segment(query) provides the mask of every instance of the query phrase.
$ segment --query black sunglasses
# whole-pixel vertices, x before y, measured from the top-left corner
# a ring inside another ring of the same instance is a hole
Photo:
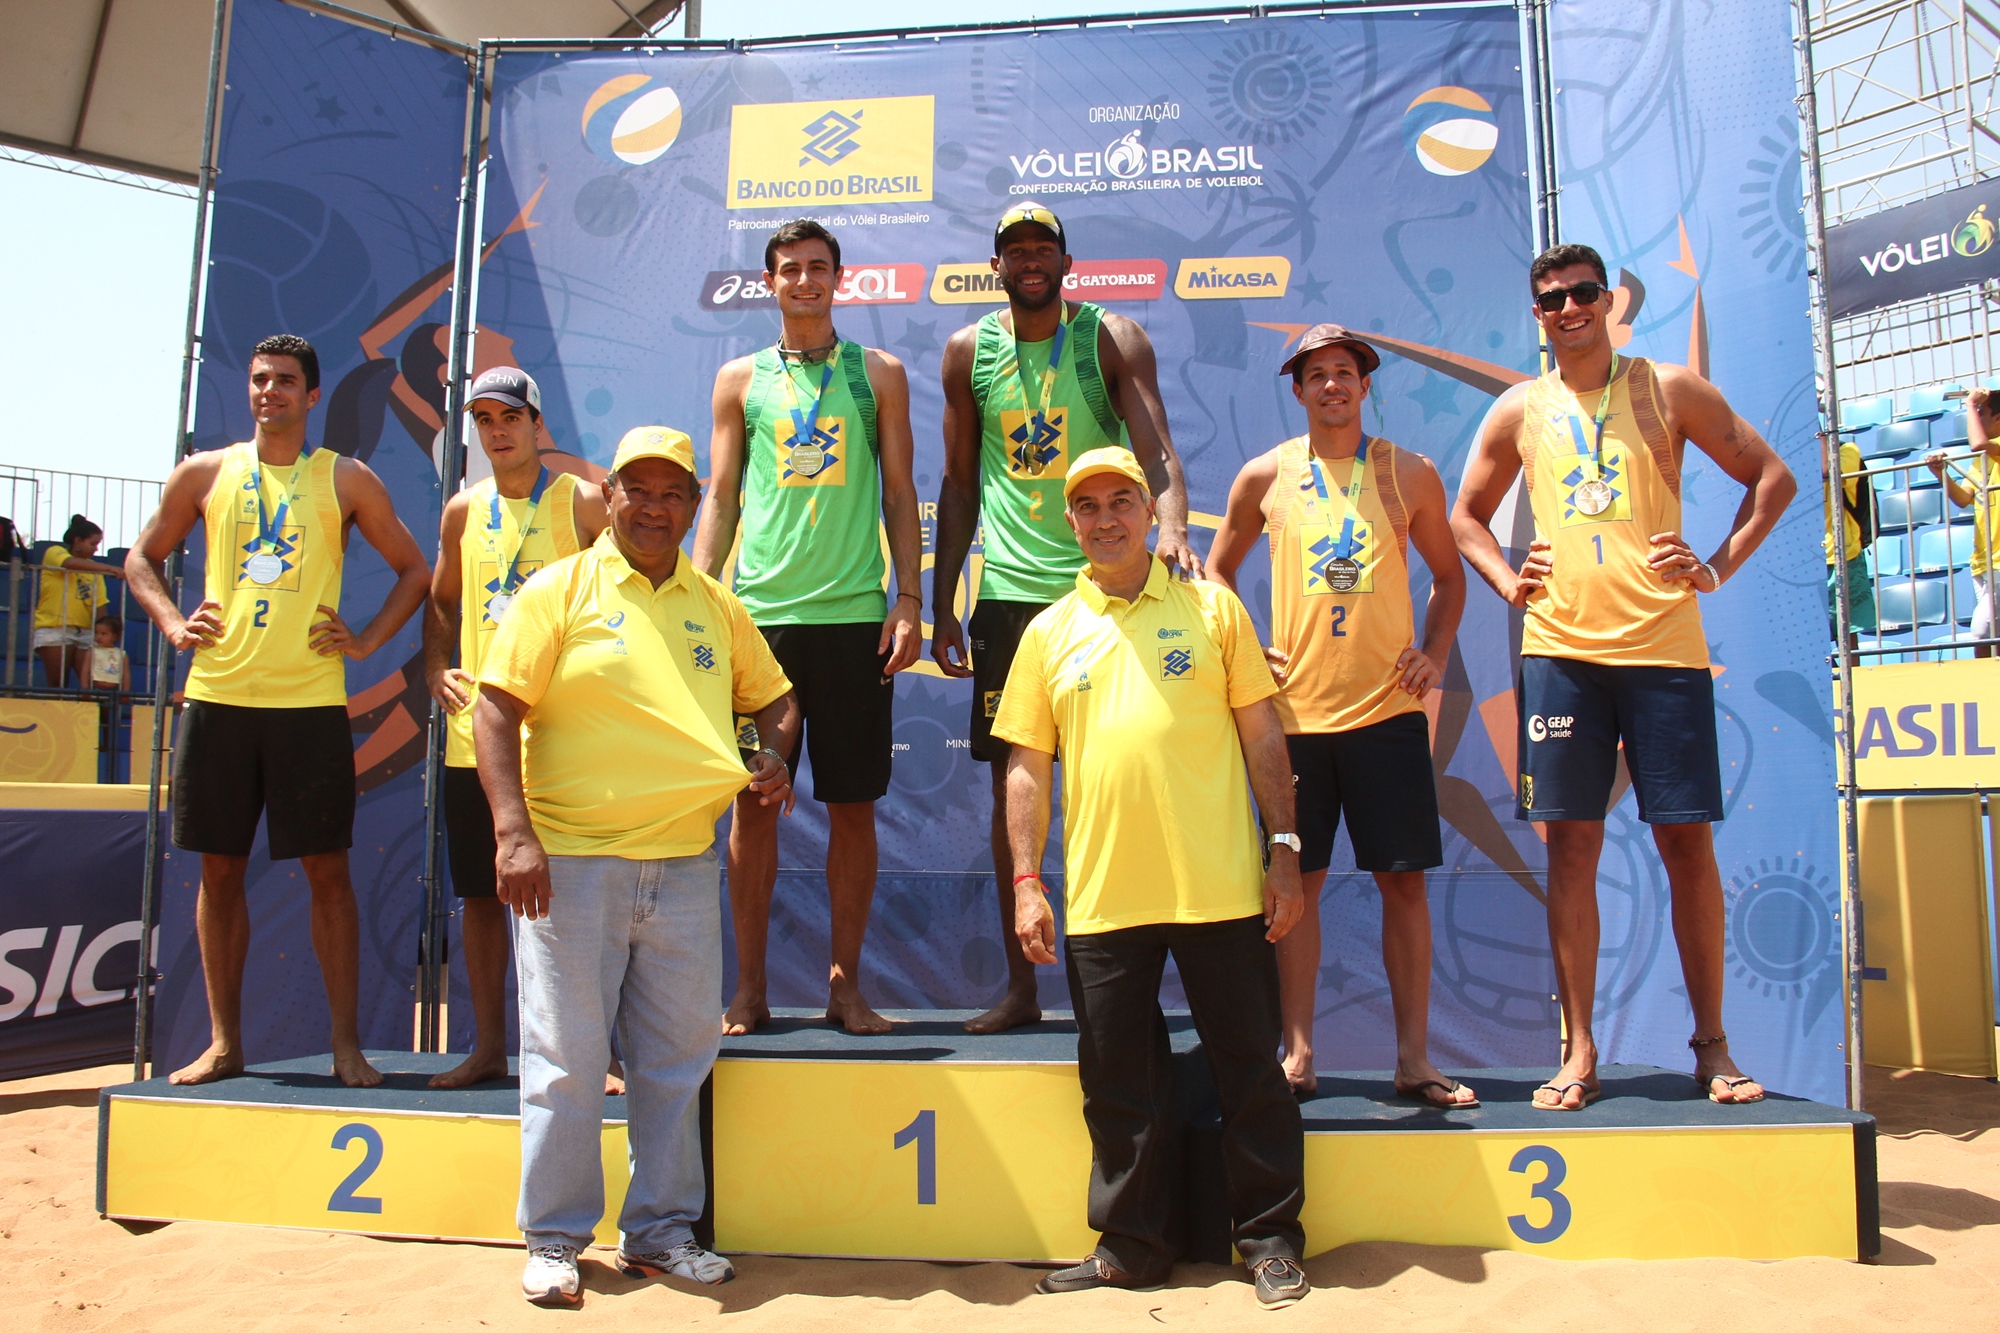
[[[1603,285],[1595,281],[1584,281],[1567,288],[1553,288],[1536,293],[1533,300],[1542,312],[1552,314],[1561,311],[1569,298],[1573,297],[1579,306],[1589,306],[1596,303],[1605,290]]]

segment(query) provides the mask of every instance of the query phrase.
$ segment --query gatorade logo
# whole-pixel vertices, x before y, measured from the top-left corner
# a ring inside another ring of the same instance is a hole
[[[933,196],[934,97],[928,95],[835,101],[740,104],[732,108],[726,204],[730,209],[792,207],[803,201],[836,201],[849,204],[927,201]]]

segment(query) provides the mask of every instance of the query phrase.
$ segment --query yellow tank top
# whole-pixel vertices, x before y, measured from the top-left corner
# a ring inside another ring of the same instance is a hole
[[[576,553],[581,548],[573,514],[577,478],[569,473],[547,474],[538,499],[501,497],[491,476],[472,487],[459,552],[461,583],[459,652],[461,669],[476,679],[512,595],[531,574],[553,561]],[[476,765],[470,705],[448,718],[446,766],[468,768]]]
[[[1709,658],[1695,591],[1684,581],[1665,582],[1648,566],[1652,534],[1682,531],[1679,472],[1654,370],[1646,359],[1620,360],[1603,424],[1601,469],[1594,445],[1599,393],[1572,395],[1554,370],[1532,383],[1525,396],[1519,447],[1538,537],[1551,543],[1554,568],[1545,588],[1527,600],[1521,654],[1556,657],[1607,665],[1708,667]],[[1596,514],[1584,512],[1593,501],[1585,485],[1596,479],[1609,488],[1609,502]]]
[[[308,645],[312,625],[321,619],[317,607],[339,608],[344,540],[334,477],[338,453],[322,448],[283,468],[260,465],[254,442],[228,446],[204,511],[206,547],[205,597],[220,604],[224,630],[220,643],[196,650],[185,688],[188,699],[249,707],[291,708],[346,705],[344,655],[322,656]]]
[[[1271,627],[1274,647],[1288,655],[1287,679],[1274,701],[1288,735],[1347,731],[1421,709],[1418,699],[1397,687],[1396,660],[1413,642],[1413,611],[1408,589],[1407,515],[1395,477],[1395,447],[1386,440],[1366,437],[1353,460],[1322,460],[1312,457],[1306,436],[1283,443],[1267,504],[1272,566]]]

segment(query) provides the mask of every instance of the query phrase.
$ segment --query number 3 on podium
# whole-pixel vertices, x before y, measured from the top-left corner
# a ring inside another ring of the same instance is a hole
[[[917,1204],[922,1205],[935,1205],[937,1201],[936,1174],[936,1112],[928,1109],[920,1111],[910,1123],[894,1133],[893,1150],[900,1150],[914,1142],[917,1149]]]

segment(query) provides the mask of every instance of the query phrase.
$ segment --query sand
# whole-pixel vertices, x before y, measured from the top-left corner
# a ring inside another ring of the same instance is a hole
[[[2000,1330],[2000,1086],[1933,1074],[1873,1072],[1866,1094],[1879,1121],[1884,1252],[1878,1265],[1819,1259],[1780,1261],[1567,1262],[1508,1252],[1378,1243],[1349,1246],[1307,1262],[1316,1293],[1291,1311],[1261,1314],[1238,1270],[1183,1266],[1171,1288],[1151,1293],[1097,1292],[1050,1298],[1033,1293],[1037,1270],[1007,1266],[741,1258],[736,1282],[715,1289],[677,1281],[627,1282],[595,1251],[585,1258],[586,1305],[578,1312],[536,1311],[517,1295],[521,1251],[497,1246],[382,1241],[344,1235],[185,1222],[130,1230],[93,1213],[96,1088],[130,1077],[122,1066],[0,1085],[0,1323],[8,1330],[190,1331],[274,1329],[573,1329],[694,1324],[733,1330],[1061,1329],[1068,1333],[1167,1327],[1431,1330],[1769,1328],[1816,1331],[1918,1326]]]

